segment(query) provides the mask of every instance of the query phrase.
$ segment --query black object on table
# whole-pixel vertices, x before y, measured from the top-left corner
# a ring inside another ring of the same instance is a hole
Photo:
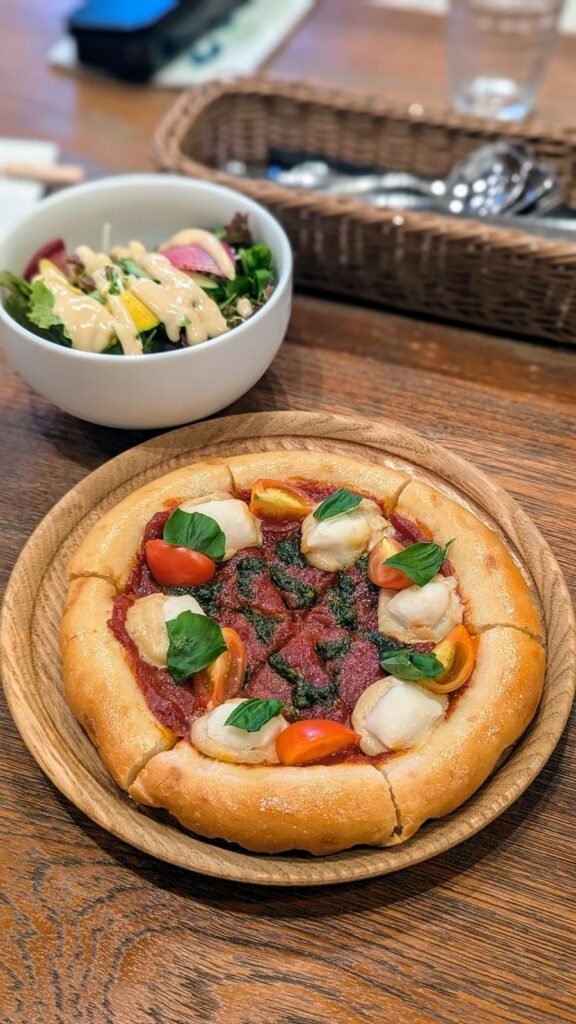
[[[68,18],[68,30],[76,42],[79,61],[122,79],[143,83],[163,66],[196,41],[200,36],[230,15],[245,0],[87,0]]]

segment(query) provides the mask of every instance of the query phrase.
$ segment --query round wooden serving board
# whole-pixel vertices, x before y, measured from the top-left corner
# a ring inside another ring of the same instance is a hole
[[[4,686],[13,717],[27,746],[52,781],[74,804],[105,829],[139,849],[171,863],[209,875],[239,881],[276,885],[305,885],[333,883],[382,875],[427,859],[470,837],[508,807],[534,779],[558,742],[573,700],[576,651],[574,616],[565,582],[549,547],[525,513],[505,492],[465,461],[400,425],[312,413],[280,412],[230,417],[209,421],[162,435],[117,457],[88,476],[55,506],[28,541],[11,576],[3,608],[0,632]],[[506,540],[507,546],[533,584],[541,602],[548,650],[547,675],[542,703],[531,727],[496,774],[465,804],[448,817],[426,825],[407,844],[387,849],[359,848],[318,859],[305,855],[256,855],[194,837],[169,822],[139,810],[111,781],[93,746],[68,709],[62,692],[58,631],[66,589],[65,565],[81,539],[105,511],[142,484],[181,466],[207,457],[278,448],[327,450],[408,469],[471,508]]]

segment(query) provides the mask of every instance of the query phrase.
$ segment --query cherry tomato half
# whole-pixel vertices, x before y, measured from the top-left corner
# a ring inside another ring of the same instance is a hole
[[[453,692],[464,684],[469,678],[474,668],[479,641],[478,637],[470,635],[464,625],[460,624],[454,627],[440,643],[435,647],[433,652],[446,667],[445,672],[431,680],[426,679],[421,682],[428,689],[436,693],[446,693]]]
[[[243,684],[247,661],[247,653],[245,645],[237,632],[229,627],[222,627],[222,634],[228,650],[224,652],[205,668],[193,675],[193,687],[202,706],[210,709],[239,694]]]
[[[301,520],[312,511],[314,505],[304,491],[283,481],[268,479],[260,479],[253,484],[251,492],[250,507],[251,512],[260,518],[289,522]]]
[[[286,765],[302,764],[320,759],[336,752],[350,745],[358,742],[359,736],[353,730],[342,724],[331,720],[323,719],[311,719],[299,721],[291,725],[278,736],[276,743],[276,752],[281,762]]]
[[[368,577],[375,585],[386,589],[401,590],[412,585],[413,581],[404,573],[400,570],[384,564],[386,560],[404,549],[399,543],[390,538],[384,538],[372,548],[369,556],[367,569]]]
[[[215,562],[206,555],[188,548],[170,544],[160,539],[147,541],[145,547],[146,561],[151,572],[157,582],[165,586],[188,587],[208,582],[213,578],[216,568]]]

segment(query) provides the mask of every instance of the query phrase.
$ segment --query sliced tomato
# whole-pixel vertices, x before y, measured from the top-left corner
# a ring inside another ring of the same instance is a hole
[[[185,547],[170,544],[160,539],[147,541],[145,548],[146,560],[149,568],[156,581],[164,586],[187,587],[198,585],[209,581],[213,578],[216,568],[215,562],[204,554]]]
[[[237,632],[229,627],[222,627],[223,640],[229,648],[204,669],[194,674],[193,679],[193,687],[202,706],[210,709],[237,695],[241,690],[243,684],[247,662],[247,653],[245,645]]]
[[[420,681],[426,688],[436,693],[447,693],[452,692],[461,687],[469,678],[474,668],[479,638],[471,635],[463,625],[459,624],[451,630],[443,640],[435,647],[433,652],[441,663],[446,666],[446,671],[433,679]]]
[[[297,487],[283,481],[267,479],[260,479],[253,484],[250,501],[250,509],[253,514],[261,518],[287,522],[300,520],[311,512],[314,505],[306,493]]]
[[[321,759],[359,741],[359,735],[343,724],[328,719],[311,719],[297,722],[291,725],[278,736],[276,743],[276,752],[281,762],[286,765],[302,764]]]
[[[367,569],[368,577],[375,585],[386,589],[401,590],[412,585],[413,581],[402,571],[384,564],[387,559],[403,550],[402,545],[390,538],[384,538],[372,548],[369,556]]]

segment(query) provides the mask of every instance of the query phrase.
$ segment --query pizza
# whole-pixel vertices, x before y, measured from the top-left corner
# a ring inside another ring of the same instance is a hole
[[[387,846],[407,841],[425,821],[453,812],[485,781],[530,723],[540,699],[546,662],[539,609],[528,582],[501,540],[474,513],[422,479],[388,466],[310,450],[281,450],[213,459],[178,469],[140,488],[113,508],[88,532],[69,565],[69,590],[61,626],[64,689],[70,708],[95,744],[113,780],[138,804],[167,811],[192,833],[262,853],[303,850],[320,856],[358,845]]]

